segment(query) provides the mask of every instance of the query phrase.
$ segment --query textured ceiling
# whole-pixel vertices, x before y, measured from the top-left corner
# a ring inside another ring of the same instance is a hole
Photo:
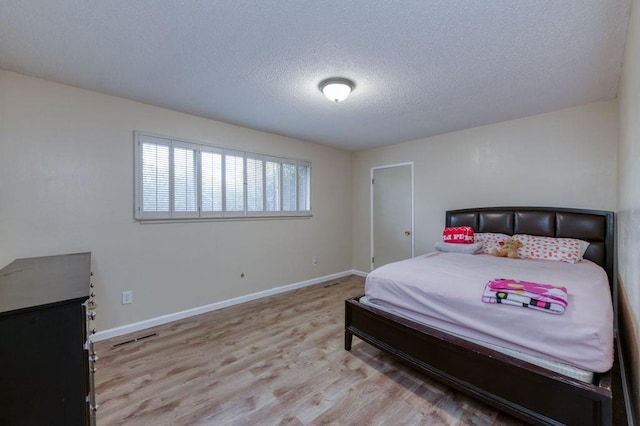
[[[386,145],[616,97],[631,0],[359,0],[135,0],[0,0],[0,68],[209,118],[351,150]],[[357,86],[349,99],[334,105],[317,88],[319,81],[334,76],[351,78]]]

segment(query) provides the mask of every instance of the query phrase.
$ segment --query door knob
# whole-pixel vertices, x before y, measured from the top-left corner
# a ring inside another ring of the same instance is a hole
[[[404,234],[406,236],[410,236],[411,234],[411,232],[409,231],[405,231]]]

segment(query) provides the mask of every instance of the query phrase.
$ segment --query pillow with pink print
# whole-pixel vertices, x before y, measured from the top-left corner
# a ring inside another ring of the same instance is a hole
[[[578,239],[546,237],[521,234],[517,234],[512,237],[524,243],[522,247],[518,249],[518,254],[521,258],[528,259],[535,259],[559,261],[570,263],[576,263],[580,261],[589,243]]]
[[[505,234],[499,233],[475,233],[475,243],[482,242],[483,244],[482,249],[479,253],[486,254],[490,254],[493,248],[499,249],[501,247],[500,243],[511,236]]]

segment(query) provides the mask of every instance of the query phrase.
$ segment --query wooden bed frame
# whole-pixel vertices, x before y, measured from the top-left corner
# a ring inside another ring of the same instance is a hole
[[[492,350],[427,326],[360,303],[358,297],[346,300],[345,325],[345,350],[350,351],[353,336],[397,357],[422,372],[452,387],[514,416],[533,424],[570,425],[612,425],[612,404],[611,373],[596,374],[593,384],[583,382]],[[577,238],[591,242],[584,257],[602,266],[607,272],[612,293],[615,287],[614,270],[614,212],[557,208],[525,207],[497,207],[446,211],[446,226],[471,226],[477,232],[496,232],[510,235],[523,234],[558,237]]]

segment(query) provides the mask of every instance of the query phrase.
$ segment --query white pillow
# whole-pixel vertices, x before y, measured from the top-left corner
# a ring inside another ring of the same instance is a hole
[[[583,260],[584,253],[585,253],[587,249],[590,244],[589,242],[581,240],[578,240],[580,245],[580,255],[579,260]]]
[[[478,242],[466,244],[438,242],[434,245],[436,250],[442,252],[460,253],[467,254],[473,254],[480,253],[483,246],[482,242]]]

